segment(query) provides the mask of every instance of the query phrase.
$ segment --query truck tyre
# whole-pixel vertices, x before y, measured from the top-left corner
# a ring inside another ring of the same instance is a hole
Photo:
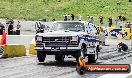
[[[88,63],[95,63],[96,62],[95,57],[95,55],[93,54],[89,54],[88,57]]]
[[[44,62],[46,57],[46,54],[45,53],[41,51],[37,51],[37,57],[39,61],[40,62]]]
[[[55,60],[58,62],[63,62],[65,57],[64,55],[55,55]]]

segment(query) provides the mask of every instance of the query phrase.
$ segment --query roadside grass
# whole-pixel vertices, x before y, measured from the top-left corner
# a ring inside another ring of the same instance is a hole
[[[120,0],[121,2],[121,4],[119,5],[117,5],[117,1],[119,0],[0,0],[0,17],[3,18],[9,17],[15,19],[35,20],[42,19],[46,19],[48,21],[52,21],[53,17],[54,18],[57,20],[63,20],[64,16],[63,17],[64,13],[73,14],[74,14],[77,21],[78,15],[79,14],[81,14],[83,16],[83,20],[87,20],[87,16],[90,15],[90,16],[94,16],[95,22],[96,23],[98,24],[99,20],[99,16],[101,15],[105,17],[105,20],[103,21],[107,22],[108,21],[108,17],[112,17],[114,20],[118,17],[116,16],[122,15],[126,17],[127,19],[132,20],[132,2],[128,2],[128,0]]]

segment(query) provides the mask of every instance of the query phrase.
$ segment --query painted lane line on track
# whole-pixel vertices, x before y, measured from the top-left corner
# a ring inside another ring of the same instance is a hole
[[[101,58],[109,55],[116,54],[118,53],[113,51],[108,53],[105,53],[101,54],[103,53],[99,54],[99,58]]]
[[[107,74],[100,77],[97,78],[127,78],[127,77],[132,75],[132,70],[130,73],[126,74]],[[132,69],[132,64],[130,64],[131,66],[131,71]]]
[[[106,63],[116,62],[127,58],[128,57],[132,56],[132,52],[131,54],[123,55],[117,57],[111,58],[106,61],[107,60],[101,60],[102,62],[108,64]]]

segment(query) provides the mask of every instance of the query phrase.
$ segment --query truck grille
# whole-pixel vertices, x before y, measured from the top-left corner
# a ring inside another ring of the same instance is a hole
[[[46,45],[64,45],[69,44],[70,40],[70,37],[43,37],[43,41],[45,44]]]

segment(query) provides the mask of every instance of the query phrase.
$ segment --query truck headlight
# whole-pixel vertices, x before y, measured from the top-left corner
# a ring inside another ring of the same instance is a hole
[[[36,39],[36,41],[41,41],[42,43],[42,37],[41,36],[37,36]]]

